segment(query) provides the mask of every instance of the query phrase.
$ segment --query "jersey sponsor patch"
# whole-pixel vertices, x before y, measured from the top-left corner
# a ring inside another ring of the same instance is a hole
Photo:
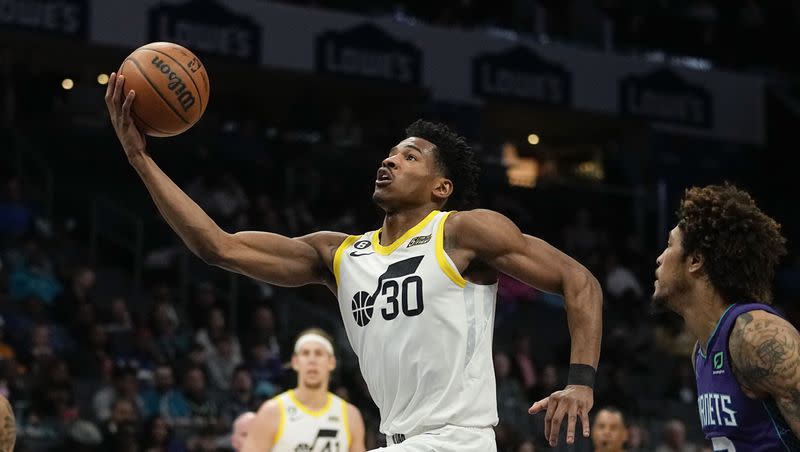
[[[432,234],[428,234],[430,235],[423,236],[419,236],[412,238],[407,246],[408,247],[410,247],[420,245],[427,243],[431,240]]]

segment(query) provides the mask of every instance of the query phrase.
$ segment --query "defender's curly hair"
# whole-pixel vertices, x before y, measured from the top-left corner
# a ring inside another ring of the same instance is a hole
[[[406,130],[406,136],[423,138],[436,146],[436,154],[438,167],[444,176],[453,182],[453,192],[445,204],[449,209],[462,210],[473,207],[477,197],[477,186],[480,169],[476,161],[473,151],[462,136],[460,136],[444,124],[430,122],[420,119],[411,124]]]
[[[678,225],[683,235],[683,257],[698,253],[704,257],[703,268],[710,281],[725,299],[731,303],[746,300],[768,303],[772,301],[772,282],[779,259],[786,254],[785,239],[777,222],[762,212],[748,193],[728,183],[687,189],[677,213],[679,220]]]

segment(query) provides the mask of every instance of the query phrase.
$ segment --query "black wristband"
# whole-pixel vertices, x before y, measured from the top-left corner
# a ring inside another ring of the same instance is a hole
[[[568,377],[567,381],[567,385],[578,385],[587,386],[593,389],[596,371],[592,366],[584,364],[570,364]]]

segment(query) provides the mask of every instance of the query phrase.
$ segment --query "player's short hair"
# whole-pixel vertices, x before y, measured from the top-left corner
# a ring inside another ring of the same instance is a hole
[[[694,187],[687,190],[678,210],[678,226],[683,236],[683,258],[698,252],[703,258],[703,270],[712,284],[725,300],[731,303],[746,299],[768,303],[772,302],[772,282],[779,259],[786,254],[785,239],[781,233],[781,227],[776,221],[762,212],[748,193],[726,182],[724,185],[711,185],[704,187]]]
[[[619,409],[613,406],[606,406],[601,408],[596,412],[595,417],[602,411],[606,411],[612,414],[617,414],[619,415],[622,422],[623,426],[627,426],[627,422],[624,413]]]
[[[443,176],[453,181],[453,192],[445,204],[449,208],[460,210],[468,209],[474,206],[477,198],[477,187],[480,170],[473,151],[464,138],[453,131],[446,125],[439,123],[435,123],[419,119],[410,125],[406,130],[407,137],[416,137],[424,139],[430,142],[435,146],[436,152],[437,165]]]

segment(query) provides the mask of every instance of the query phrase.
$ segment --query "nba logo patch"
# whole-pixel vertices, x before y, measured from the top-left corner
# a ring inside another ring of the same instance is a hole
[[[724,354],[721,350],[713,355],[713,370],[712,374],[717,375],[724,374],[724,368],[723,370],[724,360]]]

